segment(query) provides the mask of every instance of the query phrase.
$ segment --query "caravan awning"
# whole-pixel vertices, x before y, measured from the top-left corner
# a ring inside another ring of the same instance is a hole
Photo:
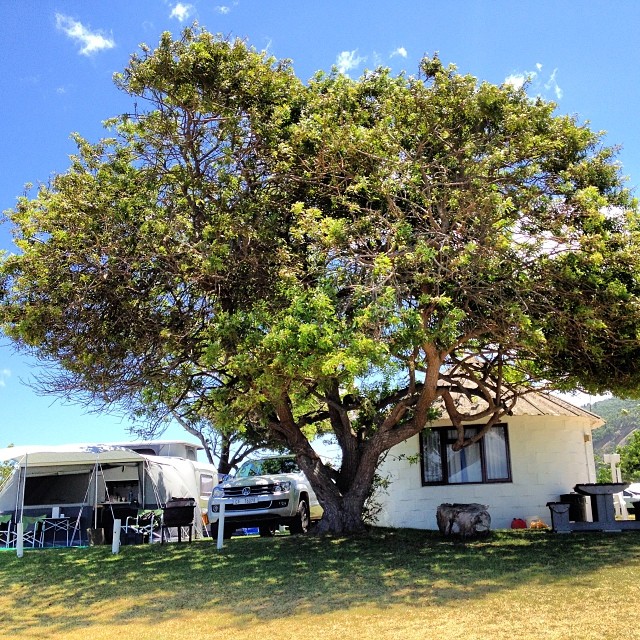
[[[97,462],[102,464],[117,463],[138,462],[146,458],[142,455],[122,447],[116,447],[109,445],[80,445],[27,445],[0,449],[0,463],[12,460],[23,464],[26,459],[29,465],[50,466],[83,463],[93,464]]]

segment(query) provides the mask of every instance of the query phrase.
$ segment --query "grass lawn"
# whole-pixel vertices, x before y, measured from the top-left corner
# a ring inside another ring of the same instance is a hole
[[[0,638],[59,638],[81,640],[216,638],[282,640],[322,639],[333,640],[433,639],[497,640],[517,638],[558,639],[640,639],[640,533],[555,535],[537,531],[494,532],[488,540],[466,544],[441,540],[435,532],[378,530],[368,536],[353,539],[282,536],[270,539],[234,538],[219,552],[210,540],[179,544],[122,547],[120,555],[112,555],[110,547],[71,549],[27,550],[21,560],[11,551],[0,551]]]

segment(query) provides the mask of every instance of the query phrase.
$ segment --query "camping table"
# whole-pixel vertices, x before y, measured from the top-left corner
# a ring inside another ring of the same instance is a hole
[[[72,528],[72,521],[71,517],[60,517],[56,518],[48,517],[42,521],[42,532],[41,545],[44,546],[44,542],[47,531],[52,531],[52,545],[55,546],[56,538],[56,532],[64,532],[65,536],[65,546],[69,546],[69,532]]]

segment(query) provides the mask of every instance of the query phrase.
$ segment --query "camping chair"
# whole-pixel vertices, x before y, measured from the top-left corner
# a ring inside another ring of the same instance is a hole
[[[43,547],[43,537],[44,531],[43,522],[47,516],[43,514],[38,516],[22,516],[23,528],[23,544],[25,545],[29,544],[33,547],[38,546]]]
[[[0,515],[0,545],[8,548],[15,544],[16,536],[15,525],[12,520],[12,516],[9,514]]]
[[[623,492],[618,492],[620,493],[613,494],[614,502],[614,508],[617,516],[620,516],[622,520],[629,520],[629,514]]]
[[[125,535],[125,540],[130,541],[134,544],[139,543],[144,543],[147,538],[149,543],[152,542],[154,530],[160,527],[162,511],[146,510],[142,510],[135,516],[127,517],[121,530]]]

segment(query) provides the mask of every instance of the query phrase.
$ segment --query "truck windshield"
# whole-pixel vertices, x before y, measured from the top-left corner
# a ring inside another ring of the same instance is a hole
[[[245,462],[239,469],[236,477],[248,477],[273,474],[294,473],[299,473],[300,470],[295,459],[289,458],[270,458],[272,459],[255,460]]]

